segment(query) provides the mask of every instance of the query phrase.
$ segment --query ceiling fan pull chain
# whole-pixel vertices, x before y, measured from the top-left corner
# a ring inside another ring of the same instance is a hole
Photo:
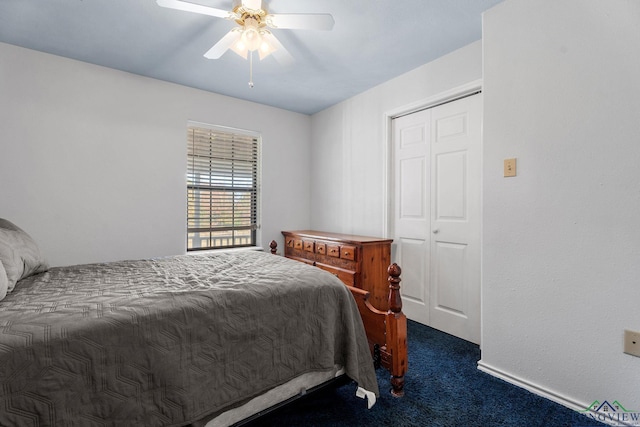
[[[249,55],[250,71],[249,82],[248,84],[250,88],[253,88],[254,86],[252,75],[253,75],[253,53],[252,51],[248,53],[250,54]]]

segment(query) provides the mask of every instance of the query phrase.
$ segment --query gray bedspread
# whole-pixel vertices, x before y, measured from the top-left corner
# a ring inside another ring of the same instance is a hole
[[[323,271],[288,259],[260,252],[249,251],[207,255],[189,255],[158,259],[52,268],[47,272],[20,281],[13,292],[0,302],[0,426],[83,426],[102,425],[127,426],[183,425],[240,404],[254,396],[306,372],[330,370],[337,364],[343,365],[348,375],[362,387],[378,394],[376,379],[361,319],[350,292],[338,279]]]

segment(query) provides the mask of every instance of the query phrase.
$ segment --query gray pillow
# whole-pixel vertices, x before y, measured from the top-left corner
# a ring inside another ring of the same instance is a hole
[[[8,288],[8,279],[2,262],[0,260],[0,301],[6,296]]]
[[[18,281],[31,275],[46,271],[48,268],[48,263],[44,260],[36,243],[28,234],[8,220],[0,218],[0,261],[3,265],[8,281],[7,288],[7,292],[11,292]]]

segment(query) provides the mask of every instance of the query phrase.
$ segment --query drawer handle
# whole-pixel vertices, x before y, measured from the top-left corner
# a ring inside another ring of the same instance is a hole
[[[348,256],[349,254],[348,250],[347,252],[346,250],[344,253],[345,256]]]

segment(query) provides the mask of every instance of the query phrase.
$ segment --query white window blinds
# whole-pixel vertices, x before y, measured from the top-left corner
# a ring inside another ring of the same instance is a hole
[[[187,179],[188,207],[187,222],[187,250],[240,247],[256,245],[256,235],[258,216],[258,190],[259,138],[251,134],[245,134],[240,131],[195,125],[190,123],[188,129],[188,156]]]

